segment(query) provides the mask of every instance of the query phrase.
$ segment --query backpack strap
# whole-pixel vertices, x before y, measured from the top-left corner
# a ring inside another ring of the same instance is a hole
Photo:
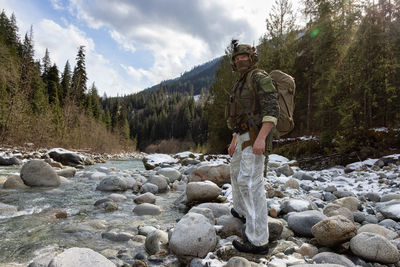
[[[256,68],[256,69],[251,70],[248,74],[246,78],[246,82],[248,87],[252,93],[253,95],[253,99],[251,115],[254,116],[255,106],[256,108],[256,102],[258,98],[258,94],[257,90],[254,89],[252,82],[252,77],[254,73],[259,72],[266,74],[267,74],[264,70]]]

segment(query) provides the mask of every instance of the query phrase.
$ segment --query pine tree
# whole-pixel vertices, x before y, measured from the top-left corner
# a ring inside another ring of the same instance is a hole
[[[86,84],[88,79],[87,78],[85,63],[85,53],[84,46],[80,46],[77,54],[76,61],[76,65],[74,69],[72,77],[71,90],[71,97],[75,102],[75,103],[81,107],[84,107],[86,103],[86,98],[85,94],[87,90],[87,86]]]
[[[59,97],[58,93],[60,85],[59,76],[59,72],[57,67],[54,63],[53,66],[51,66],[47,72],[46,78],[47,86],[47,93],[49,97],[49,103],[53,103],[57,102],[59,105]]]
[[[68,60],[65,65],[64,70],[62,74],[59,96],[61,105],[63,106],[65,102],[65,100],[71,93],[71,81],[72,77],[70,67]]]

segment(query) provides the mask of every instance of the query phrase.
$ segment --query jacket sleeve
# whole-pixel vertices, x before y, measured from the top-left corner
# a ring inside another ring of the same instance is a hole
[[[279,116],[279,110],[278,93],[276,89],[270,76],[264,73],[256,73],[253,77],[252,82],[253,80],[253,85],[257,85],[254,87],[257,88],[261,107],[262,122],[271,122],[275,125],[277,124],[277,120]]]

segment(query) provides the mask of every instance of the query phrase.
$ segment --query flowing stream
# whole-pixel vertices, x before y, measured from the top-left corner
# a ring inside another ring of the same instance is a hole
[[[68,178],[72,183],[63,183],[59,188],[39,189],[32,188],[25,190],[7,190],[0,188],[0,202],[18,207],[18,212],[10,215],[0,215],[0,263],[18,263],[25,264],[31,262],[35,258],[51,255],[70,247],[87,247],[99,252],[108,249],[119,249],[125,245],[120,242],[114,242],[101,237],[102,232],[112,231],[125,232],[136,234],[138,225],[148,225],[157,226],[162,229],[168,229],[174,225],[177,219],[181,217],[182,213],[173,207],[172,203],[182,192],[171,191],[157,195],[156,204],[163,210],[160,216],[136,216],[132,211],[135,205],[132,199],[134,195],[131,189],[125,192],[116,192],[126,196],[129,200],[122,202],[118,202],[119,211],[107,212],[101,209],[95,209],[94,204],[97,200],[105,198],[112,193],[95,190],[100,181],[80,177],[78,172],[74,178]],[[110,161],[106,163],[86,167],[82,172],[94,172],[96,168],[101,166],[127,173],[135,173],[145,170],[141,160],[125,160],[121,161]],[[9,176],[20,172],[18,168],[0,167],[0,176]],[[69,216],[65,219],[57,219],[51,214],[55,210],[65,210]],[[137,250],[143,250],[143,245],[137,244]],[[135,250],[133,242],[128,247]]]

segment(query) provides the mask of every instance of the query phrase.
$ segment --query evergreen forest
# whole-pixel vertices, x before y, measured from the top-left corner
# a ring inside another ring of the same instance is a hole
[[[85,68],[85,50],[83,46],[77,48],[76,62],[73,68],[68,61],[61,71],[51,60],[51,51],[47,51],[41,60],[34,60],[34,29],[20,38],[15,16],[8,17],[3,11],[0,15],[0,143],[20,145],[30,141],[38,146],[62,146],[68,148],[88,148],[98,151],[114,151],[138,149],[142,151],[173,153],[184,150],[218,153],[226,153],[226,148],[231,138],[231,133],[226,126],[225,109],[231,86],[238,76],[231,70],[228,42],[225,55],[193,69],[172,80],[166,81],[135,94],[115,97],[99,97],[96,85],[87,86],[88,79]],[[318,150],[328,153],[334,151],[344,153],[366,146],[373,146],[377,138],[370,133],[373,128],[386,127],[394,139],[383,144],[389,146],[398,145],[398,131],[400,124],[400,0],[353,1],[347,0],[303,0],[303,10],[294,10],[289,0],[276,0],[271,11],[266,15],[265,34],[260,37],[257,47],[260,68],[269,71],[279,69],[293,76],[296,81],[295,111],[294,118],[296,126],[289,137],[312,135],[319,137]]]

